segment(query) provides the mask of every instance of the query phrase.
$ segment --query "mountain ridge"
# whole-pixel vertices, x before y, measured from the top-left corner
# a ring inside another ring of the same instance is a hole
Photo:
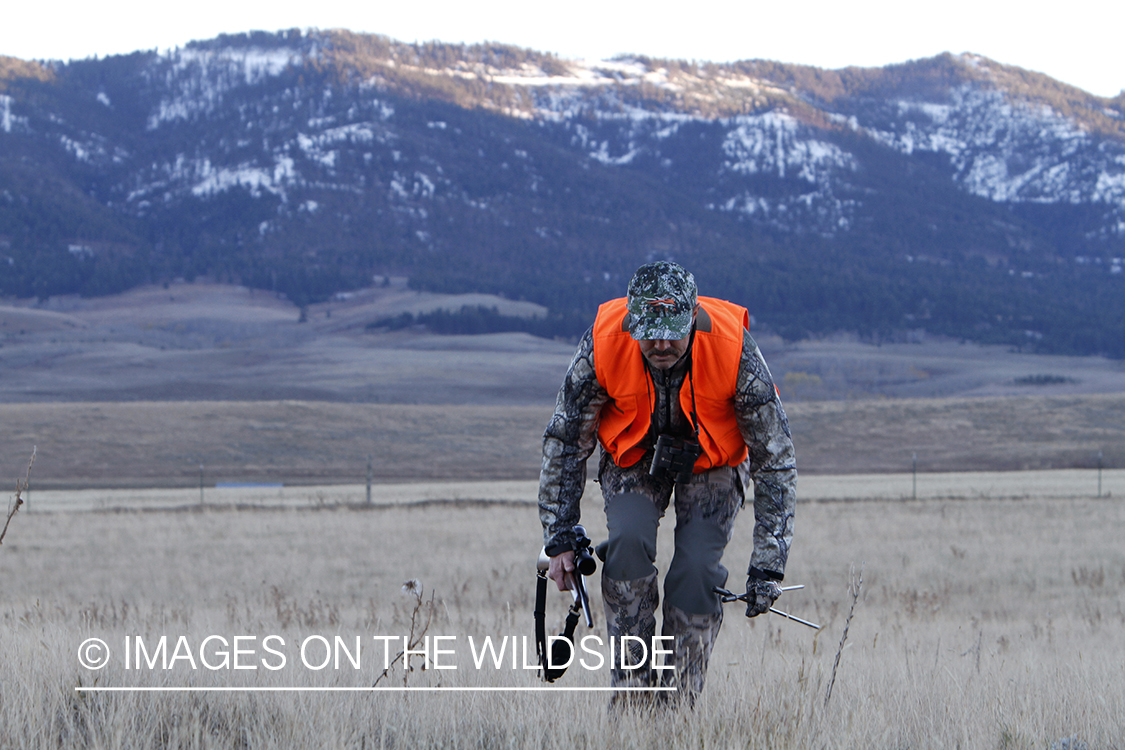
[[[716,292],[747,305],[763,327],[793,336],[842,328],[882,338],[913,329],[1037,349],[1125,356],[1121,261],[1125,253],[1125,94],[1110,100],[977,55],[945,55],[879,68],[824,69],[766,61],[715,64],[626,56],[607,61],[577,61],[506,45],[407,44],[377,35],[294,30],[228,35],[171,50],[65,63],[0,60],[0,253],[0,292],[10,294],[105,293],[143,282],[202,276],[285,292],[301,305],[392,272],[432,291],[497,293],[544,304],[560,315],[589,314],[599,300],[619,294],[634,267],[657,256],[680,259]]]

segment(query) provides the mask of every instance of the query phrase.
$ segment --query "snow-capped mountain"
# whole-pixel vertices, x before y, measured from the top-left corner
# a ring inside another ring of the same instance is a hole
[[[0,59],[0,256],[0,282],[8,293],[98,292],[143,280],[202,274],[280,290],[307,300],[395,271],[430,289],[484,289],[541,301],[559,311],[578,310],[619,291],[632,269],[649,257],[674,257],[693,267],[713,290],[746,303],[774,328],[887,330],[924,327],[958,335],[1055,342],[1056,347],[1109,351],[1105,343],[1062,344],[1055,330],[1082,316],[1095,298],[1119,305],[1125,238],[1125,96],[1104,100],[1041,76],[970,55],[938,57],[879,69],[826,70],[758,61],[721,65],[637,58],[578,62],[504,46],[406,45],[381,37],[332,32],[232,35],[174,50],[54,65]],[[1082,305],[1058,301],[1087,286]]]

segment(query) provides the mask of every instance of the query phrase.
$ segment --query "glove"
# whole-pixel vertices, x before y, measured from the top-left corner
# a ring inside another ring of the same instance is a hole
[[[776,600],[781,594],[781,588],[775,581],[763,580],[750,576],[747,581],[746,598],[747,602],[746,617],[750,618],[768,612]]]

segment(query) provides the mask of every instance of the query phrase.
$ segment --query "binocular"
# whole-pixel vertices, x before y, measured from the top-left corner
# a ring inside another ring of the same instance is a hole
[[[676,483],[689,483],[692,477],[694,464],[702,452],[699,442],[693,438],[687,437],[677,437],[666,434],[660,434],[657,439],[649,474],[656,477],[670,475]]]

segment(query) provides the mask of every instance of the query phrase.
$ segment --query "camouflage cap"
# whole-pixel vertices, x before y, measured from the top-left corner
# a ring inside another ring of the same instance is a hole
[[[661,261],[644,265],[636,271],[628,286],[627,307],[629,314],[629,330],[633,340],[676,340],[685,338],[690,334],[697,297],[697,288],[693,275],[674,262]]]

